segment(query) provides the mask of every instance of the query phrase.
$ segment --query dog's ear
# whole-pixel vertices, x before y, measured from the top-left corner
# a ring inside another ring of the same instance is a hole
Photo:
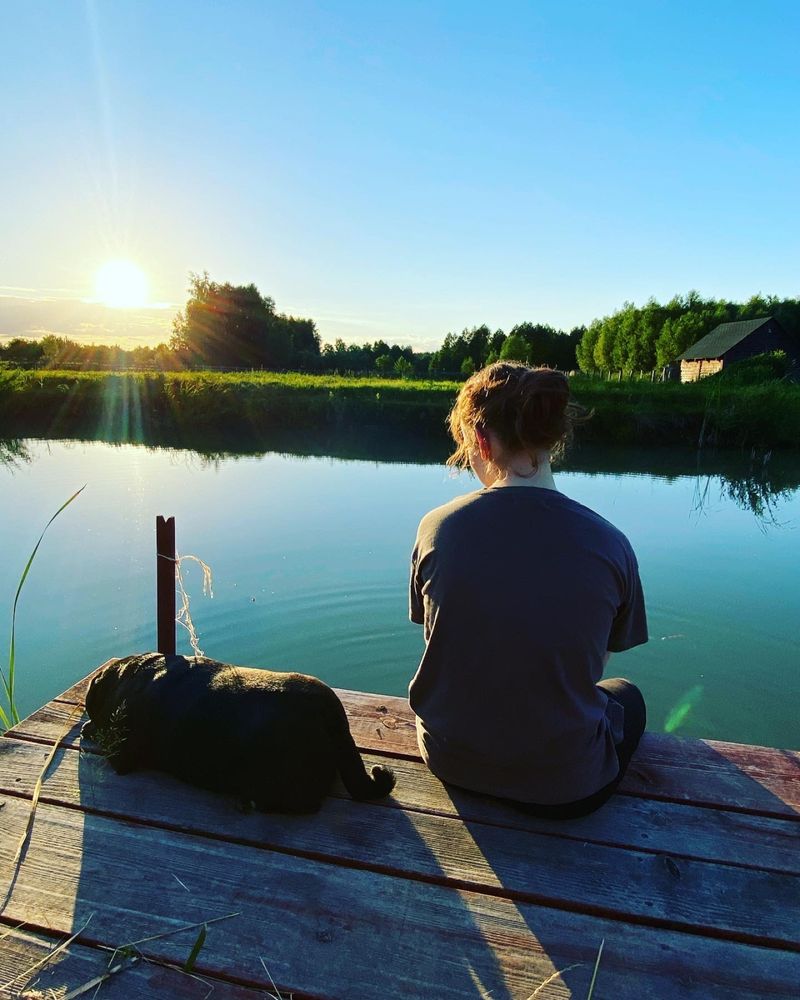
[[[102,669],[93,677],[88,686],[85,702],[86,713],[92,721],[99,722],[106,712],[104,707],[112,684],[117,675],[115,668],[118,661],[115,661]]]
[[[112,714],[117,705],[115,695],[119,685],[126,676],[134,672],[142,657],[136,655],[112,660],[94,675],[88,687],[85,702],[86,711],[91,719],[101,724]]]

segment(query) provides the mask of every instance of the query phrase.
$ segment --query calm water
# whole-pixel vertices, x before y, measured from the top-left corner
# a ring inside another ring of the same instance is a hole
[[[333,685],[403,695],[421,654],[421,630],[407,621],[408,558],[418,520],[425,511],[475,487],[471,477],[453,477],[438,460],[423,465],[400,461],[363,460],[275,453],[209,459],[192,452],[127,445],[30,441],[0,445],[0,611],[0,661],[5,667],[11,607],[19,575],[42,527],[61,503],[85,482],[86,490],[49,529],[24,589],[17,617],[18,702],[25,715],[109,657],[154,648],[154,517],[175,514],[179,552],[201,556],[213,569],[213,599],[202,597],[200,572],[190,564],[184,570],[193,616],[205,655],[237,663],[314,673]],[[694,469],[672,452],[583,454],[555,478],[561,490],[605,515],[628,535],[637,551],[649,609],[651,643],[613,658],[611,673],[626,675],[642,686],[650,707],[650,728],[689,735],[789,747],[798,746],[800,582],[800,482],[796,459],[786,467],[773,457],[765,472],[736,456]]]

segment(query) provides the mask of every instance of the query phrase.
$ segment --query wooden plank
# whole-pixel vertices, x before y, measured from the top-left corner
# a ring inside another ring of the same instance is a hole
[[[49,933],[70,933],[92,913],[93,939],[113,945],[237,910],[239,916],[211,927],[203,951],[205,971],[266,987],[259,959],[264,955],[279,987],[337,1000],[374,1000],[375,996],[458,998],[491,994],[493,1000],[522,1000],[558,969],[562,974],[539,996],[585,996],[598,944],[606,940],[597,994],[624,1000],[649,1000],[795,997],[800,968],[800,955],[565,912],[491,896],[229,844],[43,804],[39,807],[30,843],[4,912],[5,921],[30,920]],[[9,798],[0,813],[0,858],[5,870],[27,819],[26,801]],[[191,947],[193,934],[183,934],[145,944],[146,953],[163,960],[182,961]]]
[[[0,924],[0,996],[47,1000],[59,997],[86,984],[107,971],[111,953],[107,951],[73,944],[50,959],[48,957],[64,938],[50,938],[23,930],[13,931]],[[100,994],[104,1000],[153,1000],[154,996],[175,1000],[202,1000],[212,986],[215,1000],[264,1000],[264,992],[204,976],[207,985],[176,970],[141,961],[124,969],[103,983]],[[91,1000],[96,990],[92,988],[85,993],[86,1000]],[[11,983],[4,991],[2,986]]]
[[[540,820],[503,801],[445,786],[420,762],[390,760],[398,779],[391,801],[406,809],[417,809],[460,817],[466,822],[476,821],[546,833],[591,842],[658,852],[794,873],[800,872],[800,826],[792,820],[617,794],[602,808],[589,816],[566,822]],[[365,756],[365,760],[379,762],[382,758]]]
[[[683,857],[800,874],[800,828],[796,823],[785,820],[616,795],[609,804],[590,816],[567,822],[542,821],[498,800],[444,787],[420,761],[390,760],[399,780],[391,798],[384,804],[413,811],[423,811],[472,823],[484,823],[590,843],[670,855],[674,860]],[[49,746],[0,739],[0,789],[12,794],[31,795]],[[81,772],[91,771],[74,749],[58,756],[49,774],[43,793],[47,801],[74,805],[80,802],[90,808],[110,808],[90,798],[91,786],[78,788]],[[122,798],[111,803],[112,811],[123,815],[127,796],[125,779],[116,783]],[[171,808],[170,790],[161,821],[174,823],[177,807]],[[388,759],[370,755],[364,757],[367,764],[386,763]],[[98,778],[107,772],[114,788],[110,770],[104,764]],[[204,816],[206,806],[199,800],[197,813]],[[350,800],[341,785],[335,794]],[[170,789],[173,783],[164,775],[162,780]],[[201,828],[201,822],[188,828]]]
[[[762,814],[768,816],[800,819],[800,753],[695,740],[679,740],[665,735],[646,733],[620,789],[621,794]],[[356,743],[365,751],[419,760],[410,710],[402,699],[341,691]],[[53,701],[9,731],[9,735],[50,742],[60,735],[75,702]],[[73,746],[79,729],[76,725],[68,742]]]
[[[88,808],[109,815],[305,855],[503,895],[587,913],[600,913],[687,930],[697,930],[762,944],[800,949],[795,907],[800,897],[800,877],[613,847],[420,812],[415,813],[330,798],[316,818],[240,814],[231,800],[189,787],[162,774],[144,773],[119,778],[101,757],[62,752],[42,794],[61,803]],[[36,761],[29,770],[29,781],[34,780],[42,764]],[[23,755],[0,756],[13,766]]]
[[[29,740],[50,745],[57,740],[63,745],[78,748],[80,744],[80,730],[87,717],[83,714],[78,714],[78,705],[53,700],[7,731],[1,739],[14,739]]]
[[[794,785],[798,797],[793,799],[795,805],[800,804],[800,752],[710,740],[685,739],[667,734],[646,731],[634,760],[640,770],[658,770],[662,767],[701,770],[709,777],[716,777],[720,772],[743,773],[756,777],[771,775],[784,778],[788,786]],[[413,714],[405,699],[343,690],[336,690],[345,705],[353,728],[361,737],[356,739],[360,748],[374,752],[396,754],[418,758]],[[645,777],[638,780],[649,790]]]

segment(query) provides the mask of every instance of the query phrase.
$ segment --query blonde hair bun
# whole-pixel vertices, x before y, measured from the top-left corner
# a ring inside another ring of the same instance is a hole
[[[490,365],[473,374],[463,385],[449,416],[449,427],[457,447],[447,464],[465,468],[469,467],[469,452],[474,443],[474,428],[493,431],[508,454],[528,453],[536,464],[536,453],[546,450],[555,458],[560,457],[572,436],[575,423],[587,418],[587,411],[571,399],[568,379],[562,372],[542,367],[532,368],[520,363],[500,361]]]

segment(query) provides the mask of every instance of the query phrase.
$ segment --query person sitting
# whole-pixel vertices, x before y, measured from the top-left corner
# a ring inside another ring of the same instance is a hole
[[[416,718],[419,749],[430,770],[446,783],[510,800],[541,818],[567,819],[589,814],[607,801],[619,784],[646,726],[646,706],[640,690],[625,678],[601,679],[610,653],[629,649],[648,640],[645,605],[636,557],[625,535],[600,515],[557,490],[550,462],[560,456],[584,410],[571,400],[567,377],[557,371],[498,361],[471,376],[463,386],[448,419],[456,449],[448,464],[471,469],[484,487],[428,512],[420,522],[411,559],[410,619],[424,626],[425,651],[409,687],[409,701]]]

